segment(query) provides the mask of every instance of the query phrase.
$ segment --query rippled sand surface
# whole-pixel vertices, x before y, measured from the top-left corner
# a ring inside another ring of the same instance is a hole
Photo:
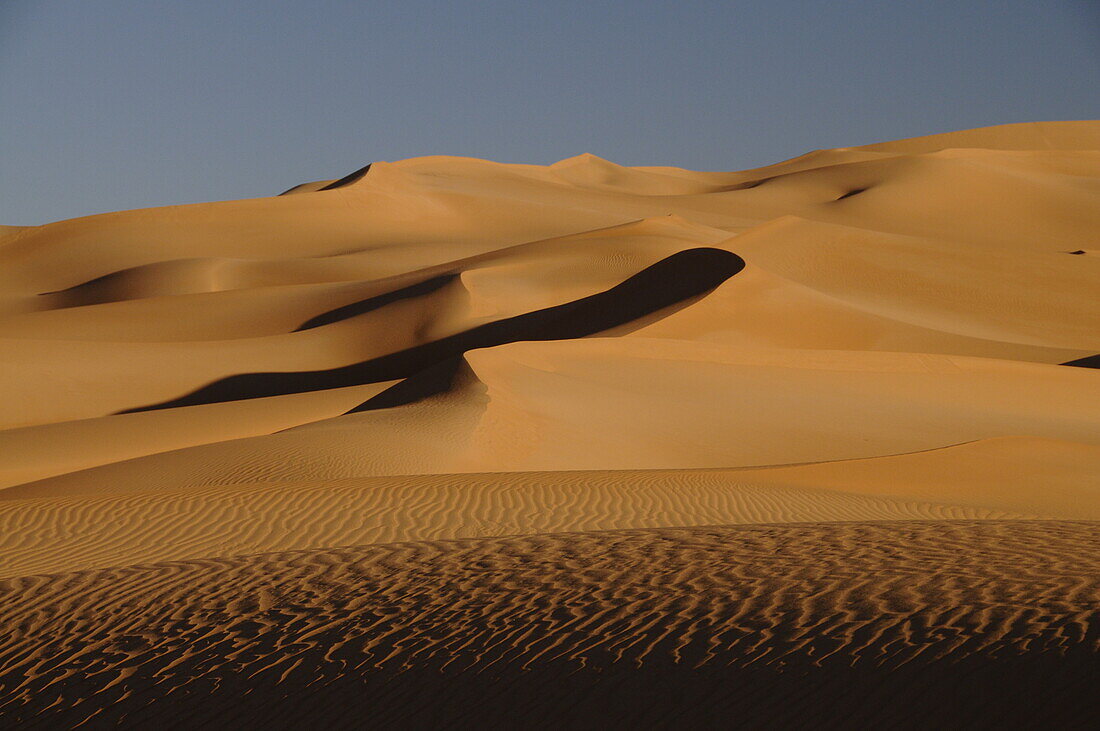
[[[635,723],[720,722],[732,704],[771,709],[789,723],[846,679],[854,684],[830,703],[857,718],[886,721],[896,714],[921,723],[982,722],[1075,718],[1072,709],[1039,708],[1065,695],[1072,704],[1089,702],[1096,608],[1100,598],[1100,537],[1094,524],[1068,521],[915,521],[790,524],[546,534],[492,539],[395,543],[143,564],[4,580],[2,621],[20,631],[0,645],[1,682],[9,689],[0,710],[15,721],[36,724],[151,724],[186,727],[208,723],[273,722],[355,726],[361,718],[372,723],[473,723],[483,718],[482,693],[513,694],[518,712],[541,712],[523,723],[541,727],[599,712],[607,692],[626,682],[636,694]],[[1023,698],[1001,695],[992,708],[952,696],[958,684],[991,677],[1016,688],[1038,669],[1048,675]],[[861,708],[865,691],[905,708]],[[677,699],[716,695],[713,707],[682,707]],[[766,697],[746,701],[744,683]],[[590,692],[573,697],[582,682]]]
[[[587,153],[545,167],[441,156],[374,163],[342,178],[302,184],[274,197],[111,213],[32,227],[0,226],[0,726],[467,727],[731,727],[1080,727],[1097,714],[1087,683],[1098,667],[1097,532],[1100,507],[1100,122],[1052,122],[995,127],[808,154],[759,169],[724,173],[619,165]]]

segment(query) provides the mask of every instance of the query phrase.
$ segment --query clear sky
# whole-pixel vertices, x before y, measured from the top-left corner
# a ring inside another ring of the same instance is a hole
[[[998,123],[1100,117],[1100,0],[805,0],[701,1],[683,0],[0,0],[0,224],[32,224],[110,210],[275,194],[301,181],[340,177],[368,162],[432,154],[468,155],[503,161],[545,163],[587,151],[623,164],[667,164],[702,169],[739,169],[774,162],[816,148],[845,146]]]

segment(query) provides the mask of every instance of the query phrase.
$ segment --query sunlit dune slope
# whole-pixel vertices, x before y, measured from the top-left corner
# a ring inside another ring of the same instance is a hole
[[[322,449],[311,473],[252,475],[265,481],[178,487],[159,476],[187,468],[162,463],[136,477],[98,469],[10,489],[10,500],[0,502],[0,577],[110,567],[123,555],[136,562],[174,560],[372,543],[699,525],[872,520],[1014,519],[1032,517],[1077,516],[1100,521],[1100,502],[1081,488],[1093,484],[1100,446],[1016,437],[971,442],[934,450],[867,459],[760,468],[502,472],[338,478],[339,468],[326,473]]]
[[[587,153],[544,167],[440,156],[371,164],[340,179],[298,186],[285,196],[105,214],[36,227],[5,227],[0,250],[0,391],[0,499],[434,473],[723,468],[870,459],[984,440],[1031,438],[1030,444],[1081,444],[1079,498],[1004,504],[994,495],[986,508],[1066,515],[1070,503],[1090,512],[1098,487],[1088,476],[1100,437],[1100,384],[1093,369],[1058,366],[1100,353],[1100,260],[1092,256],[1100,229],[1100,122],[1054,122],[1000,127],[813,153],[757,170],[730,173],[624,167]],[[882,493],[905,499],[905,474],[882,483]],[[961,484],[946,502],[973,505],[973,495]]]
[[[523,713],[533,726],[581,727],[623,698],[645,699],[615,712],[648,725],[787,727],[824,702],[850,727],[976,727],[1022,720],[1068,728],[1089,717],[1083,680],[1095,662],[1096,544],[1100,482],[1100,121],[1011,125],[810,153],[758,169],[726,173],[623,166],[587,153],[543,167],[443,156],[349,164],[345,177],[304,183],[273,197],[110,213],[34,227],[0,226],[0,726],[218,725],[436,727]],[[980,677],[999,693],[960,698]]]

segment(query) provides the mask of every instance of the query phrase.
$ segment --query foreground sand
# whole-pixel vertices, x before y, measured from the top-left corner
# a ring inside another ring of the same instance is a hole
[[[1095,611],[1100,592],[1100,537],[1092,524],[1066,521],[827,523],[577,533],[430,543],[416,542],[135,565],[6,580],[2,621],[20,630],[0,645],[1,681],[9,690],[0,709],[17,723],[44,729],[76,724],[185,727],[254,725],[391,726],[599,727],[608,722],[645,726],[816,725],[841,718],[848,727],[882,726],[965,727],[1029,724],[1066,728],[1093,707]]]
[[[1063,122],[998,127],[804,155],[766,168],[730,173],[622,167],[588,154],[543,167],[447,157],[376,163],[343,179],[304,184],[275,197],[114,213],[34,227],[0,227],[0,720],[39,726],[215,723],[285,725],[321,714],[330,725],[460,724],[479,714],[520,714],[524,725],[584,725],[598,707],[647,725],[726,725],[731,714],[754,724],[816,712],[814,726],[1012,723],[1034,708],[1002,689],[1025,688],[1072,726],[1089,712],[1081,679],[1098,661],[1096,541],[1100,496],[1100,122]]]

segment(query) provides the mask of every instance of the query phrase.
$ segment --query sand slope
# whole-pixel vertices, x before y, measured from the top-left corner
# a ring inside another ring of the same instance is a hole
[[[942,695],[940,659],[1056,696],[1070,723],[1084,712],[1073,685],[1033,679],[1071,676],[1096,653],[1089,549],[1100,514],[1100,121],[1011,125],[810,153],[758,169],[722,173],[621,165],[587,153],[541,167],[444,156],[380,162],[266,198],[108,213],[33,227],[0,227],[0,628],[0,718],[22,724],[168,722],[177,707],[199,719],[258,719],[295,694],[299,711],[364,698],[379,725],[417,723],[414,687],[438,688],[438,668],[456,672],[448,709],[469,714],[482,667],[515,684],[515,700],[565,722],[563,697],[586,709],[671,686],[682,701],[654,700],[652,722],[672,707],[780,714],[813,702],[779,664],[810,668],[829,651],[838,667],[897,660],[914,675],[860,672],[852,683],[912,705],[924,684]],[[560,669],[577,659],[613,679],[588,696]],[[239,703],[245,675],[263,678],[253,702]],[[675,660],[711,668],[688,683],[679,673]],[[533,662],[545,695],[516,673]],[[361,728],[364,719],[350,710],[327,721]],[[1015,717],[986,705],[969,720]],[[189,698],[236,698],[201,710]],[[899,727],[915,716],[866,718]],[[928,723],[961,722],[930,710]],[[844,725],[840,709],[818,725]]]

